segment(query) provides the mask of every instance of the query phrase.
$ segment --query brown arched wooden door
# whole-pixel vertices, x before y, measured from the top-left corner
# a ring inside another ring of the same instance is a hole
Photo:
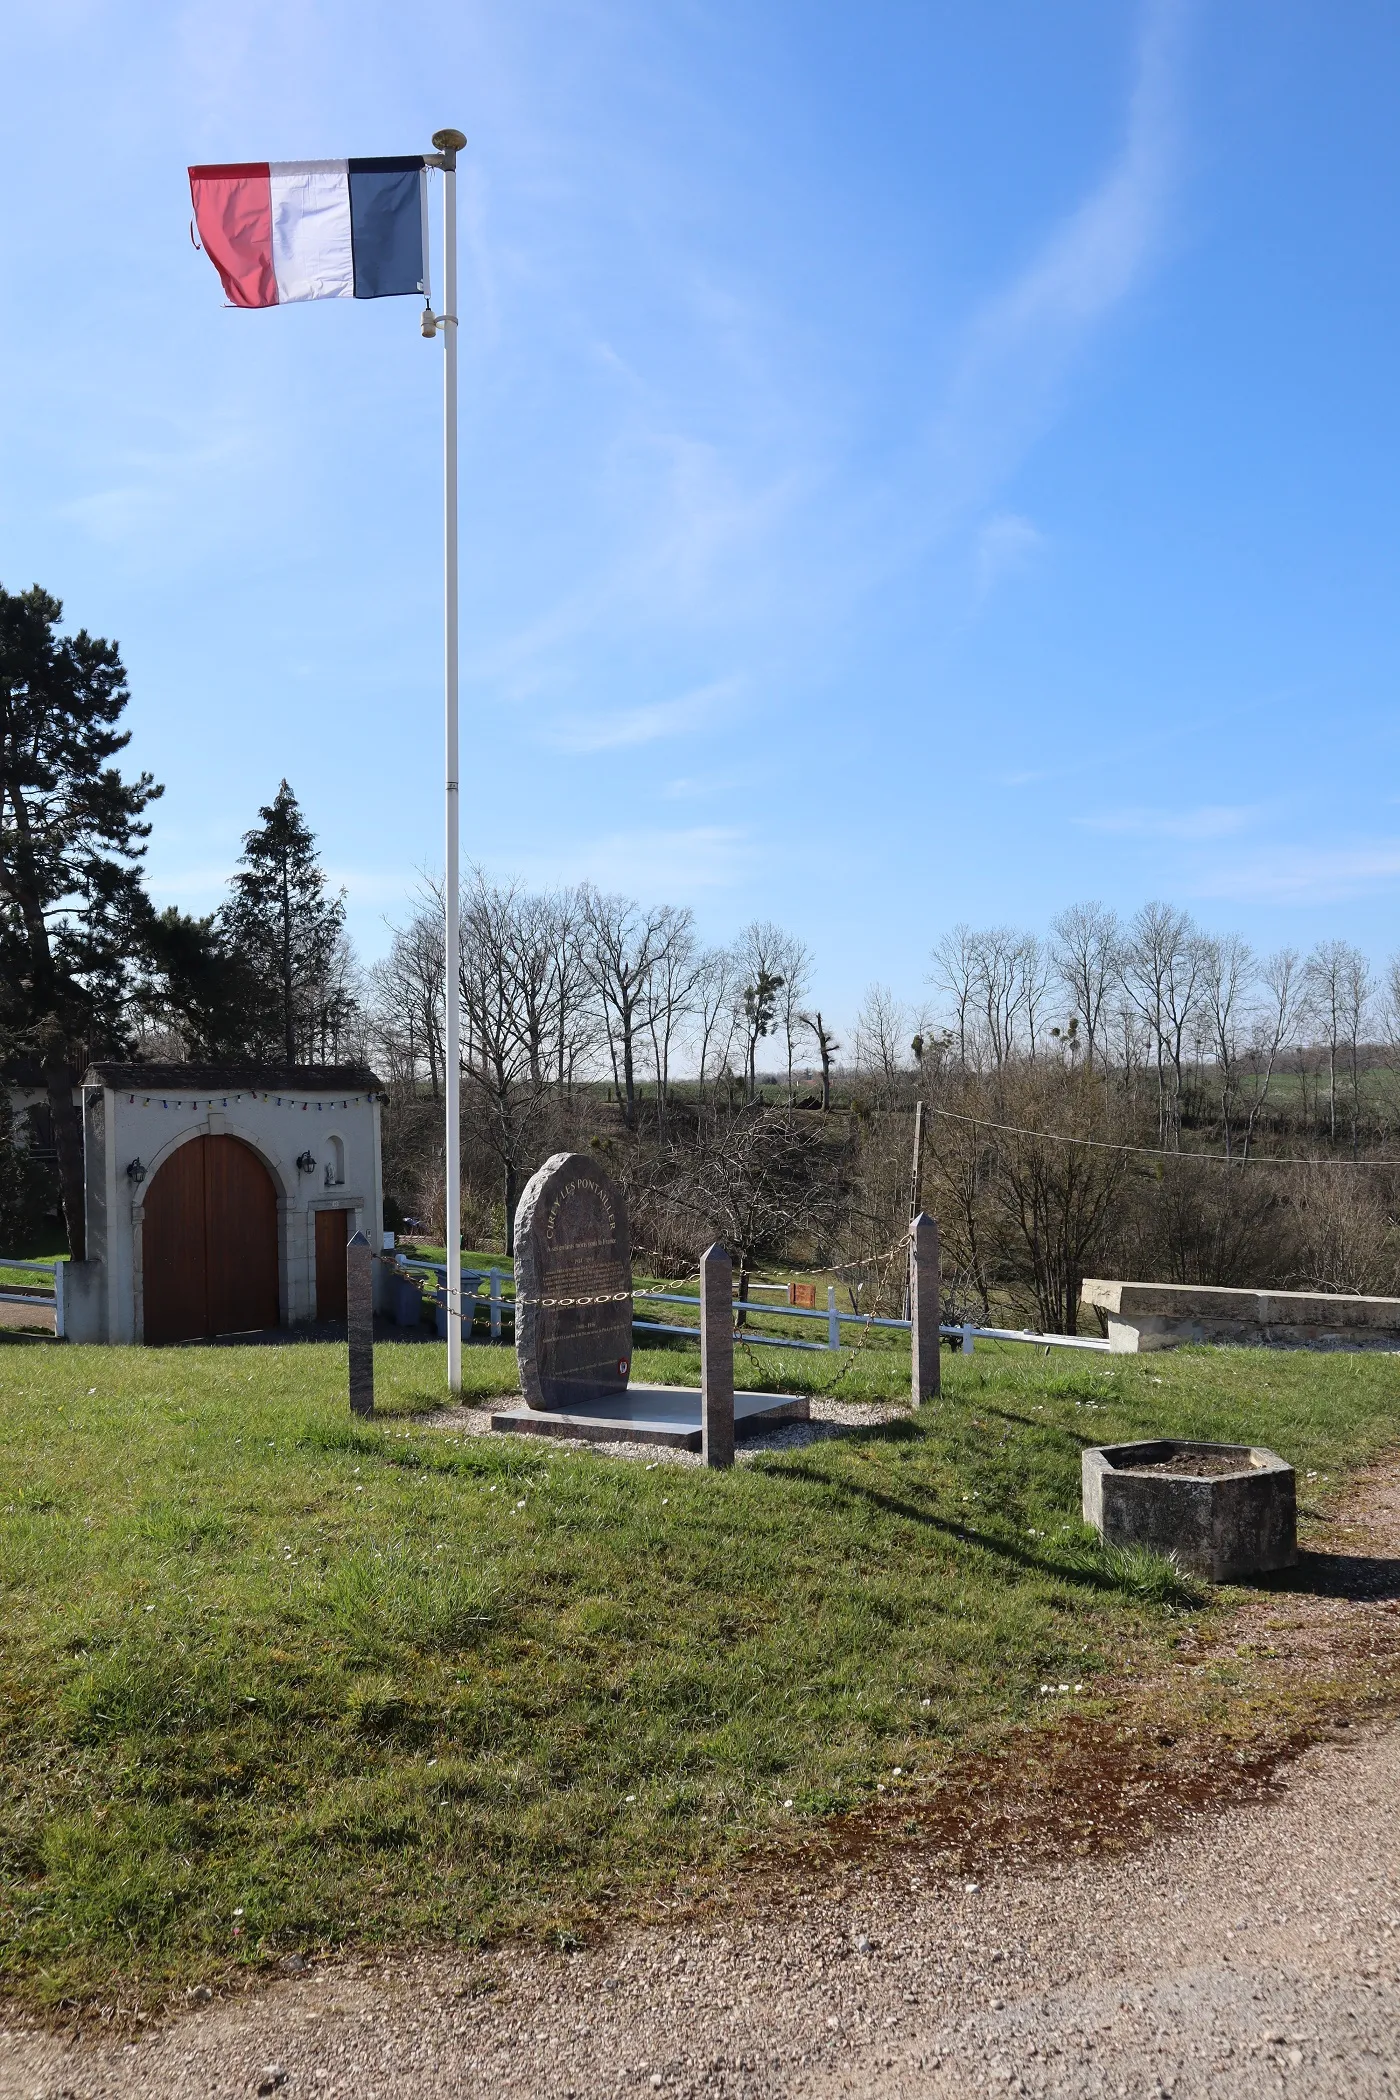
[[[347,1210],[317,1210],[315,1214],[316,1305],[318,1322],[345,1321],[347,1317],[347,1281],[346,1248],[353,1213]]]
[[[144,1200],[142,1238],[144,1340],[149,1343],[178,1341],[276,1326],[279,1322],[277,1199],[272,1177],[253,1151],[234,1137],[196,1137],[178,1148],[154,1175]]]

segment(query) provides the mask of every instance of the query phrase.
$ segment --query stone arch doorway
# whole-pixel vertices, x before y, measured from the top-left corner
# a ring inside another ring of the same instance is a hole
[[[277,1192],[270,1173],[252,1149],[234,1137],[197,1136],[179,1147],[156,1172],[144,1199],[142,1233],[143,1338],[148,1343],[172,1342],[276,1326],[279,1322]]]

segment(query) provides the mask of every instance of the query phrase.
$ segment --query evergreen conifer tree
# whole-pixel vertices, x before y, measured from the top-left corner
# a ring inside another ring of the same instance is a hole
[[[42,1228],[46,1211],[51,1209],[51,1179],[44,1167],[34,1158],[30,1145],[21,1140],[8,1091],[0,1084],[0,1247],[22,1255]]]
[[[37,585],[17,594],[0,587],[0,1054],[29,1053],[41,1062],[51,1111],[69,1245],[75,1260],[85,1256],[84,1181],[81,1127],[73,1099],[73,1069],[127,1046],[134,975],[151,915],[138,868],[150,827],[143,812],[162,791],[148,773],[127,781],[113,762],[130,739],[117,725],[129,695],[117,645],[85,632],[60,636],[61,603]]]
[[[349,1005],[336,968],[344,942],[344,894],[330,895],[316,853],[316,841],[285,778],[272,804],[260,809],[261,825],[245,834],[240,866],[232,880],[233,896],[219,914],[219,931],[250,991],[249,1025],[254,1048],[263,1056],[280,1056],[289,1064],[313,1054],[318,1043],[337,1033],[347,1015],[327,1013],[328,1004]]]

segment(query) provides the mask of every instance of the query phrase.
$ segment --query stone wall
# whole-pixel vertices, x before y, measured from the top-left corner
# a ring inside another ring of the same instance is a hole
[[[1085,1279],[1081,1302],[1097,1310],[1104,1320],[1111,1349],[1125,1354],[1194,1344],[1224,1344],[1341,1350],[1400,1350],[1400,1299],[1369,1296]]]

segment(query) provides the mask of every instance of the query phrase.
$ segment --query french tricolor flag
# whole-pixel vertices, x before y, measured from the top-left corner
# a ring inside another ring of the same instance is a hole
[[[426,164],[421,156],[191,166],[188,173],[200,242],[216,268],[232,306],[256,308],[323,298],[371,298],[428,292]]]

